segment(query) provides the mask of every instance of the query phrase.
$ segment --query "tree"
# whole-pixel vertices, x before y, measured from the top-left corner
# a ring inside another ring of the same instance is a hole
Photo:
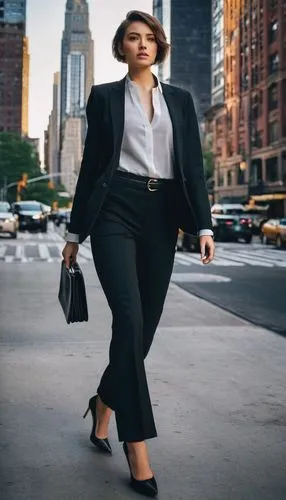
[[[203,158],[204,168],[206,180],[207,180],[213,176],[214,165],[213,164],[213,154],[211,151],[207,150],[203,151]]]
[[[16,182],[21,179],[22,174],[26,173],[29,178],[39,176],[42,174],[38,158],[33,147],[18,135],[6,132],[0,132],[0,186],[4,185],[4,180],[6,177],[6,184]]]

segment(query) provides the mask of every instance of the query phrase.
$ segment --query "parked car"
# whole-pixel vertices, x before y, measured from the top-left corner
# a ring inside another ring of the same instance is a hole
[[[63,223],[67,225],[68,223],[69,225],[70,219],[71,209],[67,208],[61,208],[57,210],[57,211],[53,216],[53,220],[56,225],[59,226]]]
[[[36,201],[21,201],[12,203],[12,212],[18,216],[20,230],[39,230],[42,232],[47,232],[48,215],[44,210],[42,204]]]
[[[211,213],[215,215],[244,215],[245,210],[244,205],[240,204],[227,204],[221,203],[223,204],[216,203],[218,204],[214,204],[211,208]]]
[[[7,202],[0,202],[0,234],[9,234],[13,239],[17,238],[18,223],[18,219],[12,214],[10,204]]]
[[[262,244],[275,244],[277,248],[281,248],[286,245],[286,218],[279,219],[270,219],[262,225],[260,238]]]
[[[186,233],[180,229],[178,234],[177,245],[177,251],[199,252],[200,252],[200,248],[199,239],[197,236]]]
[[[242,238],[247,244],[251,243],[252,239],[252,222],[250,218],[244,216],[236,215],[212,214],[212,219],[214,234],[214,239],[217,241],[237,241]]]
[[[261,232],[262,225],[267,221],[269,217],[268,214],[269,205],[265,206],[261,206],[257,205],[253,206],[247,204],[244,208],[244,215],[248,215],[246,216],[252,219],[252,224],[253,234],[259,235]]]

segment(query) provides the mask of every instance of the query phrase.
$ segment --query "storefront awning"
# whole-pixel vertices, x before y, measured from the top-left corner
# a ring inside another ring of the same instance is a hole
[[[255,195],[251,195],[251,200],[258,201],[267,201],[282,200],[286,199],[286,193],[275,193],[271,194],[267,194]]]

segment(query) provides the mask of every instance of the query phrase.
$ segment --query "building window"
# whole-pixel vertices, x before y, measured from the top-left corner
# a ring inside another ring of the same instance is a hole
[[[275,122],[271,122],[268,124],[269,136],[269,144],[270,144],[278,140],[279,138],[279,126],[278,121],[273,121]]]
[[[232,172],[233,171],[229,170],[227,172],[227,185],[230,186],[232,185]]]
[[[269,0],[269,9],[273,10],[277,9],[277,0]]]
[[[279,63],[279,56],[277,52],[269,57],[269,74],[272,74],[277,72],[278,71]]]
[[[245,184],[245,171],[242,169],[241,168],[239,164],[237,167],[237,183],[238,185],[242,185]]]
[[[252,69],[252,83],[253,85],[257,85],[259,82],[259,71],[257,66],[254,66]]]
[[[278,22],[276,21],[274,21],[270,24],[269,29],[269,35],[268,40],[269,44],[273,43],[277,38],[278,26]]]
[[[275,182],[279,180],[278,177],[278,159],[277,157],[273,157],[266,160],[266,180],[269,182]]]
[[[268,88],[268,105],[269,111],[271,111],[277,109],[278,103],[278,90],[277,85],[278,84],[274,83]]]

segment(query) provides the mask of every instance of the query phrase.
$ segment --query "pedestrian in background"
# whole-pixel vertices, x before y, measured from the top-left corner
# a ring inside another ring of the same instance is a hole
[[[155,17],[139,11],[131,11],[117,29],[113,42],[113,56],[128,65],[128,73],[123,80],[92,87],[87,106],[88,129],[81,167],[76,188],[66,244],[62,253],[67,266],[76,261],[78,245],[90,234],[93,257],[98,276],[112,313],[112,334],[109,363],[100,381],[96,395],[90,398],[88,409],[92,412],[93,424],[90,438],[95,445],[111,454],[111,448],[108,439],[108,424],[113,409],[115,413],[118,434],[128,461],[133,489],[148,496],[157,496],[157,485],[149,461],[146,440],[157,436],[147,382],[144,364],[160,319],[171,276],[179,227],[190,234],[199,234],[202,262],[206,264],[212,261],[214,254],[210,209],[204,177],[202,154],[197,119],[191,95],[186,91],[160,82],[151,71],[152,65],[162,63],[167,56],[169,48],[163,28]]]

